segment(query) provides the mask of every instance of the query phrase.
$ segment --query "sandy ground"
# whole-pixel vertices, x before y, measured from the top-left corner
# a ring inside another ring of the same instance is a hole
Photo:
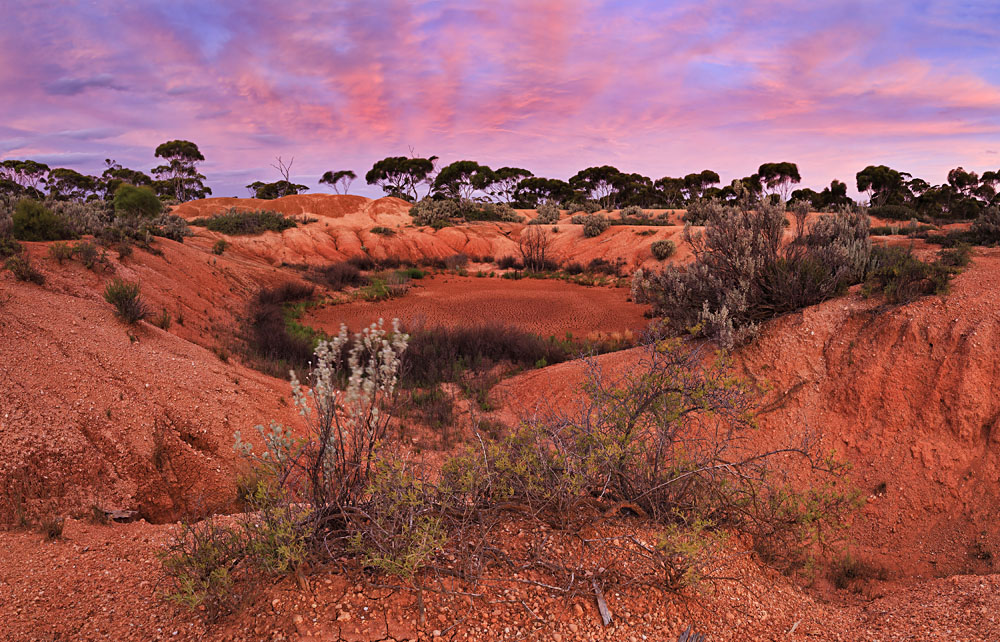
[[[511,578],[485,598],[429,597],[427,624],[417,626],[411,593],[389,595],[338,569],[312,569],[305,590],[288,578],[257,587],[244,610],[211,626],[161,599],[162,576],[157,555],[178,526],[142,522],[96,526],[83,520],[93,506],[136,510],[149,521],[169,521],[231,506],[237,469],[231,434],[273,418],[297,425],[287,401],[287,383],[244,368],[234,356],[219,358],[247,301],[258,288],[298,276],[279,264],[336,261],[365,249],[405,257],[502,254],[513,247],[521,226],[493,224],[431,230],[411,228],[401,201],[313,195],[266,204],[321,219],[283,233],[238,240],[221,258],[210,253],[216,235],[203,230],[183,244],[159,240],[162,257],[138,251],[123,263],[112,258],[117,274],[139,281],[155,313],[167,309],[176,321],[165,331],[145,323],[133,330],[116,321],[100,293],[112,274],[89,272],[74,261],[61,266],[46,256],[46,244],[26,244],[48,280],[44,287],[15,282],[7,270],[0,274],[0,510],[9,510],[20,491],[31,515],[68,514],[63,540],[47,543],[30,530],[0,531],[0,640],[199,639],[393,640],[442,638],[452,640],[670,640],[692,621],[713,640],[1000,640],[996,569],[1000,422],[1000,307],[1000,250],[978,249],[973,266],[955,280],[951,294],[891,309],[853,294],[775,321],[734,362],[746,376],[768,385],[757,443],[766,446],[810,430],[854,466],[852,478],[871,494],[850,535],[853,551],[889,569],[889,582],[873,582],[857,594],[805,588],[746,557],[731,570],[739,580],[706,587],[697,598],[644,591],[607,596],[617,621],[608,630],[600,626],[592,599],[531,591]],[[640,307],[625,301],[626,291],[565,285],[561,282],[435,277],[434,285],[388,304],[429,319],[505,317],[555,333],[564,329],[626,329],[643,321]],[[595,256],[649,264],[648,243],[680,234],[679,226],[640,237],[632,227],[613,228],[597,239],[583,239],[578,227],[561,222],[554,242],[561,255],[585,262]],[[583,368],[570,362],[526,373],[501,383],[495,391],[510,418],[541,400],[556,405],[573,403]],[[184,216],[205,215],[241,199],[211,199],[182,206]],[[600,357],[610,371],[634,367],[639,354],[635,350]],[[519,537],[523,525],[509,523],[497,538]],[[369,232],[374,224],[400,230],[386,239]]]
[[[305,324],[335,333],[343,322],[354,332],[378,319],[400,318],[405,328],[439,324],[447,326],[490,324],[512,325],[541,335],[562,338],[568,333],[580,338],[598,334],[637,332],[645,328],[649,320],[643,316],[648,306],[631,303],[628,288],[582,286],[553,279],[509,279],[438,274],[412,281],[410,289],[404,297],[377,302],[355,301],[348,303],[311,308],[303,318]]]

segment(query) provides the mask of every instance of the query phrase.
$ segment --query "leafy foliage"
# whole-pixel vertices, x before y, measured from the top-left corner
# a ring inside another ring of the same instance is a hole
[[[297,222],[278,212],[267,210],[242,210],[232,207],[223,212],[207,218],[194,219],[191,224],[205,227],[213,231],[233,236],[241,235],[246,236],[260,235],[268,231],[280,232],[296,226]]]
[[[114,306],[117,316],[123,321],[129,324],[134,324],[148,316],[148,309],[140,295],[140,284],[136,282],[129,282],[115,276],[105,287],[104,297],[107,302]]]

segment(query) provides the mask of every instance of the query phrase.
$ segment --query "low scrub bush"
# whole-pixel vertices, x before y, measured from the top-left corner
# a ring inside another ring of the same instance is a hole
[[[916,258],[909,249],[894,247],[876,247],[872,252],[870,269],[862,291],[864,295],[882,294],[890,304],[907,304],[923,295],[947,293],[952,276],[957,272],[957,267],[943,262],[926,263]],[[964,258],[959,254],[949,255],[951,262],[968,262],[968,256]]]
[[[172,315],[165,309],[163,309],[160,314],[153,318],[152,324],[160,328],[165,331],[169,330],[172,323]]]
[[[77,236],[64,219],[58,216],[41,202],[30,199],[22,199],[16,204],[12,217],[12,234],[14,238],[23,241],[52,241],[72,239]]]
[[[45,280],[44,274],[37,269],[26,254],[19,254],[6,259],[4,267],[11,271],[17,280],[33,283],[39,285],[44,284]]]
[[[87,269],[93,270],[100,265],[106,264],[106,259],[96,245],[88,241],[81,241],[72,246],[72,255],[76,257]]]
[[[106,285],[104,293],[105,300],[115,308],[116,314],[121,320],[129,324],[134,324],[148,316],[148,309],[140,296],[140,284],[136,282],[129,282],[117,277]]]
[[[54,259],[60,264],[67,260],[71,259],[73,255],[73,248],[68,243],[62,242],[57,242],[48,247],[48,252],[50,257]]]
[[[259,235],[269,231],[280,232],[297,226],[296,221],[278,212],[267,210],[242,210],[232,207],[225,211],[207,218],[200,218],[192,221],[190,224],[205,227],[210,230],[232,236],[248,236]]]
[[[225,252],[229,245],[229,243],[224,239],[218,239],[213,245],[212,252],[216,255],[221,255]]]
[[[285,376],[290,368],[305,368],[311,360],[315,337],[299,332],[292,332],[285,305],[306,299],[314,293],[314,286],[292,281],[275,287],[262,289],[250,302],[242,331],[249,355],[262,369],[276,376]]]
[[[515,257],[507,255],[499,258],[496,262],[498,268],[503,269],[515,269],[517,270],[524,269],[524,264]]]
[[[870,208],[868,212],[870,216],[879,218],[906,221],[918,218],[917,211],[909,207],[902,205],[885,205],[883,206]]]
[[[400,297],[405,295],[409,288],[409,278],[405,272],[399,271],[369,278],[368,284],[361,289],[359,293],[362,299],[369,301],[380,301]]]
[[[624,260],[620,258],[612,261],[599,257],[590,261],[587,265],[586,271],[591,273],[602,274],[617,277],[621,275],[624,264]]]
[[[314,268],[307,272],[306,278],[338,292],[347,287],[359,287],[367,284],[368,280],[353,263],[345,261]]]
[[[530,222],[534,224],[553,224],[558,222],[560,217],[561,213],[557,205],[553,203],[544,203],[537,208],[537,217]]]
[[[374,270],[377,266],[375,260],[365,254],[350,257],[346,262],[359,270],[365,271]]]
[[[393,236],[397,233],[392,229],[387,227],[381,226],[376,226],[371,229],[371,233],[386,236]]]
[[[11,236],[0,236],[0,259],[7,258],[22,253],[22,245]]]
[[[116,244],[115,249],[118,255],[120,261],[131,257],[133,253],[133,243],[129,240],[123,240]]]
[[[480,202],[467,199],[461,199],[458,204],[458,214],[465,222],[480,221],[521,222],[525,220],[507,203],[500,203]]]
[[[485,371],[496,365],[504,363],[520,368],[529,368],[541,360],[551,364],[563,361],[571,356],[570,350],[553,341],[544,339],[535,334],[510,326],[492,324],[470,327],[414,329],[410,336],[409,347],[404,357],[401,374],[403,385],[407,387],[431,387],[441,383],[458,381],[465,371]]]
[[[572,217],[571,222],[575,224],[583,225],[584,236],[589,238],[598,236],[610,227],[610,222],[605,216],[597,214],[585,214],[583,215],[576,215]]]
[[[686,223],[691,225],[700,226],[706,225],[710,221],[718,221],[727,208],[717,199],[694,199],[688,205],[681,219]]]
[[[862,214],[849,213],[821,216],[798,242],[786,245],[781,242],[786,221],[783,208],[766,199],[735,208],[712,207],[703,232],[695,232],[690,226],[685,228],[684,239],[692,248],[696,260],[688,266],[667,265],[659,272],[638,270],[633,278],[632,290],[635,301],[652,303],[654,314],[664,317],[675,333],[691,332],[719,340],[727,348],[753,337],[760,322],[773,317],[821,302],[845,291],[848,285],[863,280],[871,249],[868,217]]]
[[[452,200],[437,200],[425,198],[411,207],[409,212],[415,226],[428,226],[438,229],[451,225],[451,220],[457,217],[459,212],[458,204]]]
[[[670,240],[657,240],[651,244],[650,249],[654,257],[658,260],[662,261],[672,256],[676,250],[675,244]]]
[[[448,257],[444,259],[445,265],[448,270],[457,271],[464,270],[468,265],[470,260],[468,256],[460,253]]]

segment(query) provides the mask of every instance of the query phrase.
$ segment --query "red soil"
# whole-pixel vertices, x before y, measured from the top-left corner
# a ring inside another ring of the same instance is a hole
[[[839,605],[825,602],[750,558],[740,558],[731,572],[740,582],[721,582],[696,598],[633,590],[607,596],[617,622],[606,630],[598,622],[592,598],[569,599],[510,581],[492,588],[487,599],[428,596],[428,622],[417,627],[412,594],[386,595],[335,569],[313,569],[306,591],[287,578],[262,587],[243,611],[212,626],[160,599],[162,575],[156,555],[177,527],[143,522],[97,526],[69,519],[63,540],[45,544],[34,531],[0,532],[0,639],[302,639],[386,640],[431,639],[435,629],[448,639],[673,639],[692,620],[714,640],[999,639],[1000,577],[992,575],[915,579],[953,573],[992,573],[1000,547],[997,534],[1000,360],[995,351],[1000,342],[1000,250],[977,250],[974,265],[956,279],[951,294],[888,310],[855,294],[773,321],[755,342],[735,355],[738,369],[773,386],[762,407],[759,443],[763,448],[810,428],[855,466],[851,477],[866,491],[885,482],[886,493],[871,496],[850,534],[858,556],[889,567],[891,582],[869,584],[863,597],[837,594]],[[42,287],[15,282],[7,270],[0,274],[0,522],[8,521],[22,491],[29,515],[87,515],[91,507],[132,509],[157,522],[230,508],[238,468],[231,435],[273,418],[297,426],[286,383],[221,359],[210,349],[232,346],[235,322],[255,289],[297,277],[296,272],[273,267],[281,262],[320,263],[360,252],[362,243],[376,256],[399,252],[402,258],[512,253],[522,225],[485,224],[433,230],[409,227],[405,204],[394,199],[306,196],[262,203],[241,199],[210,199],[177,208],[187,218],[209,214],[231,203],[309,214],[322,220],[283,233],[236,239],[221,258],[209,252],[218,235],[203,230],[183,244],[158,239],[162,257],[139,250],[116,269],[125,278],[138,279],[155,312],[168,309],[176,319],[167,332],[144,323],[131,330],[116,320],[100,293],[110,274],[95,274],[72,262],[60,266],[46,256],[45,244],[26,244],[48,280]],[[425,305],[428,320],[465,320],[478,295],[465,288],[538,288],[549,294],[527,295],[524,304],[546,312],[546,327],[621,329],[641,320],[638,306],[624,302],[625,291],[575,287],[552,281],[447,278],[426,287],[431,303],[420,303],[420,290],[392,303],[400,313]],[[561,259],[624,258],[630,266],[649,261],[649,242],[679,234],[680,228],[659,228],[641,238],[632,227],[614,227],[595,239],[583,239],[579,228],[562,221],[553,242]],[[572,362],[526,373],[497,386],[508,416],[537,403],[569,404],[576,398],[582,364]],[[633,367],[638,355],[633,351],[599,357],[609,369]],[[513,303],[480,314],[519,318]],[[369,233],[373,224],[398,228],[391,238]],[[557,314],[546,300],[558,292],[581,292],[563,297]],[[512,522],[497,538],[517,537],[521,526]],[[465,301],[448,305],[442,293],[461,295]]]
[[[1000,250],[977,250],[973,266],[954,280],[951,295],[925,298],[894,309],[854,294],[785,317],[767,325],[759,337],[733,356],[746,377],[771,387],[759,413],[763,431],[755,438],[762,448],[787,442],[809,430],[853,465],[852,480],[871,496],[851,534],[860,556],[888,567],[894,575],[931,577],[954,573],[992,572],[1000,545],[1000,525],[995,516],[1000,501],[1000,396],[1000,362],[995,351],[1000,342],[1000,311],[995,302],[1000,286]],[[541,405],[567,406],[576,400],[585,369],[577,361],[525,373],[501,383],[494,391],[506,404],[508,421]],[[641,356],[639,349],[600,356],[596,360],[610,375],[633,366]]]
[[[547,337],[551,335],[561,338],[571,332],[575,337],[641,331],[649,322],[643,315],[647,307],[630,302],[627,288],[588,287],[555,280],[531,279],[511,280],[499,278],[435,275],[411,282],[411,287],[404,297],[376,302],[358,301],[312,308],[303,318],[303,323],[335,334],[343,322],[353,332],[377,320],[398,318],[409,328],[438,324],[451,327],[496,323],[515,326]]]

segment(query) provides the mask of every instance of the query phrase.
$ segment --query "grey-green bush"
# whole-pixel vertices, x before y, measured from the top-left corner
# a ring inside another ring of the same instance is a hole
[[[653,255],[657,260],[664,260],[673,255],[676,250],[675,244],[670,240],[657,240],[651,244],[650,248]]]
[[[660,272],[638,270],[633,279],[632,289],[635,301],[652,303],[654,313],[665,318],[668,326],[678,333],[690,331],[718,340],[724,347],[731,347],[752,337],[762,321],[827,299],[863,279],[871,250],[868,216],[856,212],[822,216],[804,237],[804,242],[786,245],[782,241],[785,220],[784,207],[762,199],[754,207],[713,208],[701,233],[686,226],[683,237],[692,247],[697,260],[683,268],[668,264]]]

